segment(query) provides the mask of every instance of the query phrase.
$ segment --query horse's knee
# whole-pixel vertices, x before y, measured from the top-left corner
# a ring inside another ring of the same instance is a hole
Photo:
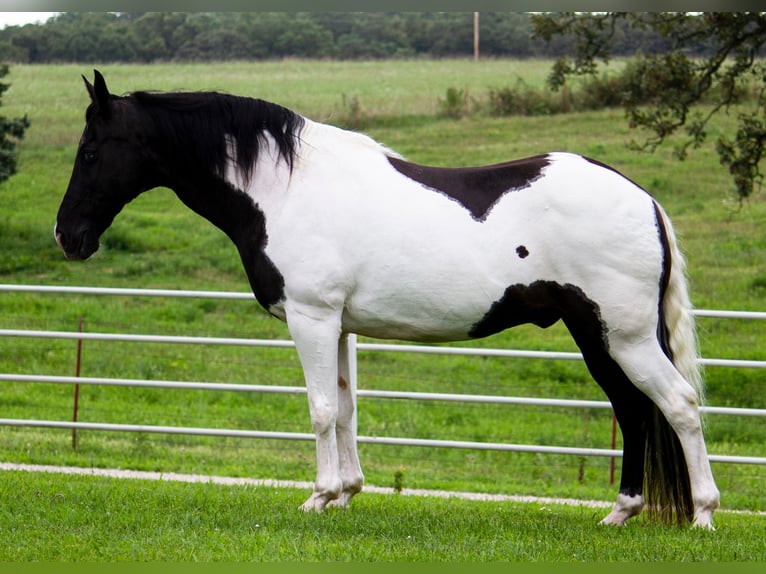
[[[338,410],[337,405],[333,405],[326,402],[313,402],[310,409],[312,428],[317,435],[324,435],[331,432],[335,432],[338,416]]]

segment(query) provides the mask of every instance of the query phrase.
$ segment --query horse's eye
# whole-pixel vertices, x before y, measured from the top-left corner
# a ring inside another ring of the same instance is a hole
[[[95,162],[97,158],[97,154],[95,151],[89,150],[83,150],[82,155],[83,159],[86,163],[91,164]]]

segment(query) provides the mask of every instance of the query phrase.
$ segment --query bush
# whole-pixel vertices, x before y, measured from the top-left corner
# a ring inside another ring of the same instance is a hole
[[[457,119],[467,115],[467,91],[451,87],[447,89],[445,99],[438,99],[439,113],[439,117],[447,117]]]
[[[472,102],[472,109],[485,109],[490,116],[537,116],[617,107],[621,107],[629,103],[633,105],[651,104],[652,85],[658,82],[658,71],[645,61],[638,59],[627,63],[621,73],[603,73],[599,76],[588,77],[578,84],[577,90],[565,84],[560,92],[534,88],[518,78],[514,86],[493,88],[488,91],[486,103]],[[458,119],[468,116],[467,91],[452,87],[447,90],[445,99],[438,98],[438,116]],[[750,96],[744,82],[735,86],[735,99],[740,102]],[[678,90],[690,89],[684,82],[688,74],[679,72],[676,84]]]
[[[617,76],[605,73],[600,76],[595,76],[583,82],[581,90],[576,95],[573,105],[576,109],[583,110],[595,110],[610,107],[617,107],[622,105],[625,99],[625,95],[626,83],[630,83],[629,79],[626,79],[625,74]]]
[[[549,91],[536,90],[528,86],[520,77],[514,87],[489,89],[488,111],[490,115],[499,116],[520,115],[525,116],[548,115],[559,113],[562,111],[561,97]]]
[[[22,139],[26,130],[30,124],[28,117],[26,115],[21,118],[10,119],[0,116],[0,183],[1,183],[16,173],[17,161],[17,152],[16,141]],[[9,66],[3,63],[0,67],[0,79],[9,73]],[[11,85],[0,83],[0,97]]]

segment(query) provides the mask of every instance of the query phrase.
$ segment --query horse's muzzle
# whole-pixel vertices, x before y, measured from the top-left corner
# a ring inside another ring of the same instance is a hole
[[[57,244],[68,260],[84,260],[91,256],[99,247],[98,241],[93,242],[88,240],[88,236],[87,232],[83,233],[74,241],[72,241],[72,236],[61,232],[56,224],[54,227],[54,236]]]

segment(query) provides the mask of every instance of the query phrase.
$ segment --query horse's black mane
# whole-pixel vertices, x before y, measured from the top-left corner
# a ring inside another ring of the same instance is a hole
[[[126,99],[135,101],[151,118],[155,133],[160,134],[168,153],[173,157],[193,158],[194,165],[223,176],[227,160],[235,161],[246,182],[250,179],[266,134],[270,134],[278,147],[279,153],[291,169],[294,163],[299,135],[305,121],[301,116],[286,108],[263,100],[213,92],[150,92],[138,91],[129,95]],[[236,142],[236,157],[229,157],[231,142]]]

